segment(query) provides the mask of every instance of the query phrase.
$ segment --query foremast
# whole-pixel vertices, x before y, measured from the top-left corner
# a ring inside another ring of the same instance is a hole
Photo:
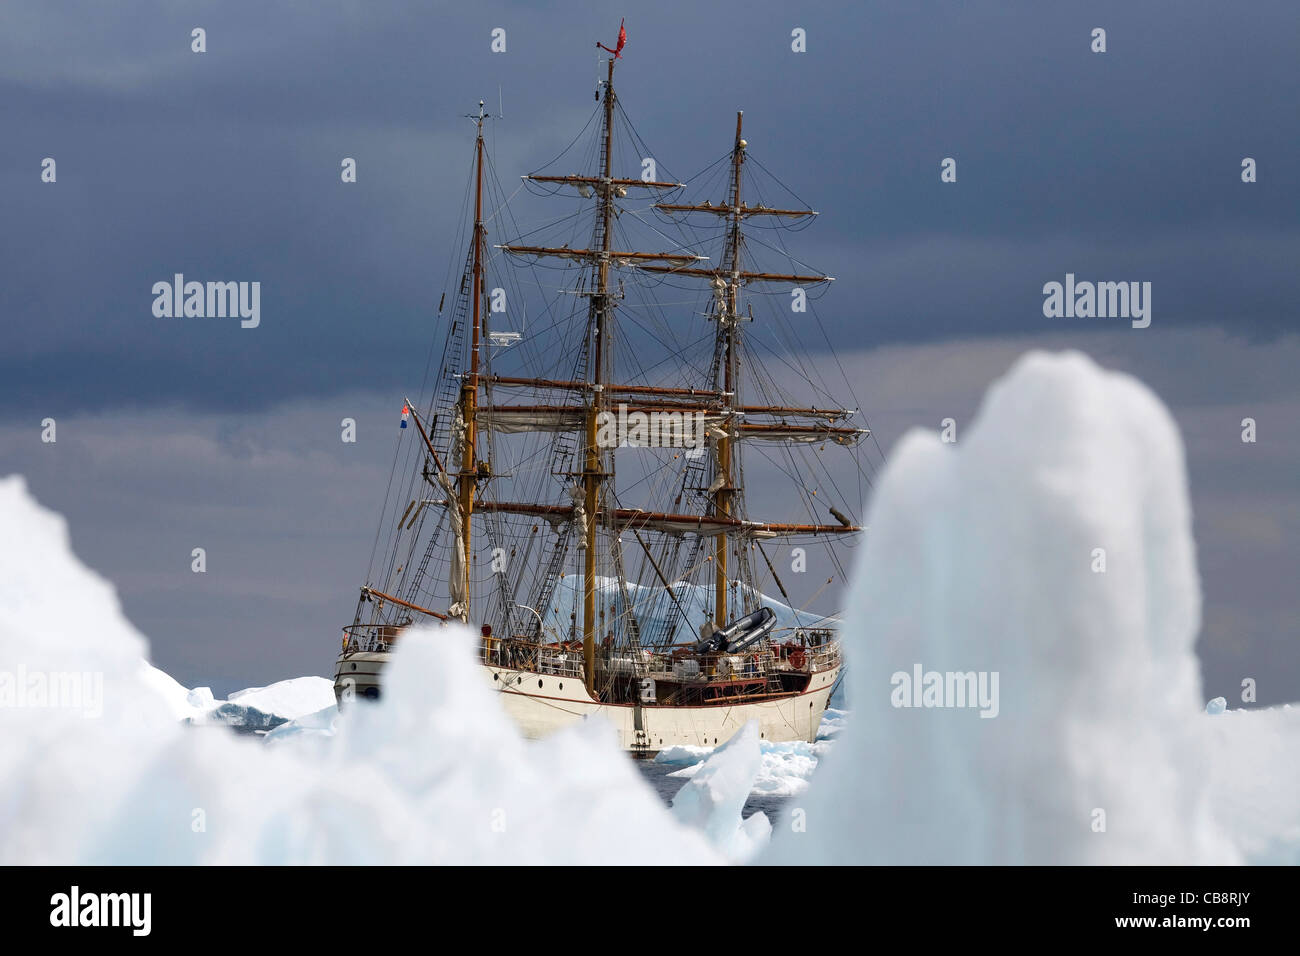
[[[449,587],[452,598],[451,614],[467,622],[470,614],[472,521],[478,476],[477,448],[477,414],[479,382],[480,344],[482,330],[483,252],[485,232],[482,211],[483,154],[484,150],[483,123],[486,116],[484,102],[480,99],[476,123],[475,168],[475,207],[472,246],[472,326],[468,370],[463,375],[456,428],[460,443],[460,470],[457,476],[457,491],[460,521],[457,560],[451,561]]]

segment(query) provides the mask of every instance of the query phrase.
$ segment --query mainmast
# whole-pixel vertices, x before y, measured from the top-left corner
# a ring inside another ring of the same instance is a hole
[[[728,550],[738,538],[855,533],[860,529],[837,515],[838,524],[754,522],[741,513],[738,441],[769,440],[785,442],[853,444],[868,431],[841,424],[853,410],[741,404],[737,395],[740,371],[740,286],[750,282],[810,284],[832,281],[826,276],[747,271],[741,266],[744,249],[743,221],[754,215],[800,218],[816,214],[808,210],[746,206],[742,200],[742,174],[746,146],[738,113],[728,194],[721,205],[654,203],[657,209],[727,217],[724,261],[711,268],[706,257],[686,248],[660,252],[622,250],[614,236],[620,198],[634,189],[669,191],[684,188],[681,183],[615,176],[613,146],[617,101],[612,79],[617,50],[610,50],[600,114],[599,168],[591,173],[524,176],[526,182],[574,188],[582,198],[594,198],[592,239],[587,248],[507,243],[496,247],[511,256],[561,259],[584,264],[588,309],[582,378],[566,379],[493,375],[482,378],[493,390],[494,400],[473,406],[477,426],[578,433],[575,474],[568,473],[568,500],[561,504],[487,499],[469,504],[482,513],[542,517],[557,525],[570,522],[581,551],[583,660],[588,689],[597,697],[596,643],[604,637],[598,579],[602,535],[629,529],[715,537],[713,614],[719,627],[727,623]],[[614,269],[708,279],[715,298],[717,377],[702,389],[621,383],[612,364],[617,290],[612,289]],[[716,471],[706,506],[693,513],[623,508],[612,498],[613,450],[603,446],[604,428],[614,405],[635,404],[626,410],[697,415],[721,428],[724,437],[712,439]],[[517,387],[568,394],[544,404],[504,403],[501,393]],[[545,596],[561,564],[552,560],[537,591]],[[563,556],[566,530],[555,553]],[[471,471],[472,460],[466,455],[464,470]],[[614,566],[622,560],[613,550]]]
[[[461,465],[458,481],[459,506],[461,517],[461,540],[459,545],[463,556],[460,569],[452,562],[452,574],[462,573],[463,600],[459,615],[462,620],[468,621],[470,600],[472,521],[477,474],[476,451],[477,425],[477,399],[479,384],[479,359],[482,313],[481,293],[483,289],[482,266],[482,252],[485,230],[482,215],[482,181],[484,142],[483,138],[484,102],[480,100],[477,118],[475,192],[475,207],[472,254],[472,335],[468,370],[462,378],[460,413],[463,431]],[[453,582],[452,594],[458,590]]]
[[[603,156],[600,187],[598,191],[598,213],[601,225],[599,258],[597,264],[597,287],[592,303],[595,313],[594,343],[595,347],[594,385],[587,411],[585,468],[583,473],[586,523],[584,546],[583,651],[588,690],[594,692],[596,623],[596,541],[600,486],[604,477],[602,455],[597,442],[598,417],[606,402],[603,387],[606,380],[607,331],[610,309],[609,278],[613,200],[613,186],[611,180],[612,130],[614,95],[612,81],[615,57],[609,57],[604,96],[603,127]]]
[[[579,383],[585,393],[582,483],[583,616],[582,627],[586,679],[589,690],[595,693],[595,646],[599,615],[597,605],[597,532],[603,521],[602,485],[608,476],[604,466],[607,453],[597,444],[599,418],[610,402],[606,390],[610,372],[613,299],[610,290],[610,271],[612,266],[627,267],[651,261],[680,267],[708,259],[704,256],[678,252],[645,252],[614,250],[612,240],[616,197],[625,195],[629,189],[676,190],[684,184],[612,176],[615,93],[612,82],[615,59],[619,56],[616,49],[607,64],[603,108],[600,175],[525,176],[528,181],[576,186],[582,196],[595,192],[597,236],[590,249],[505,244],[499,247],[511,255],[546,256],[582,261],[594,266],[595,289],[590,294],[592,342],[596,354],[590,383]]]

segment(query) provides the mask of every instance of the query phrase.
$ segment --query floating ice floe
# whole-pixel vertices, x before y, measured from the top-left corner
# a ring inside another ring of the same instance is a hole
[[[680,822],[700,831],[733,862],[746,862],[766,846],[771,834],[771,824],[764,813],[756,813],[742,820],[742,811],[761,763],[759,729],[756,721],[750,721],[737,731],[731,739],[716,748],[701,765],[693,768],[693,775],[672,800],[672,812]]]
[[[791,797],[805,792],[820,760],[832,749],[834,736],[842,729],[847,718],[847,711],[828,710],[819,729],[817,741],[777,742],[763,739],[759,741],[760,763],[750,784],[750,794],[771,797]],[[717,748],[679,745],[664,749],[655,758],[656,763],[681,768],[668,773],[669,778],[692,779]]]

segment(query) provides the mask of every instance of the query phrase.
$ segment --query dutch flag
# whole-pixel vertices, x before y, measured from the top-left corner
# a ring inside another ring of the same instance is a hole
[[[400,426],[402,428],[407,428],[410,411],[409,406],[404,404],[402,411]]]

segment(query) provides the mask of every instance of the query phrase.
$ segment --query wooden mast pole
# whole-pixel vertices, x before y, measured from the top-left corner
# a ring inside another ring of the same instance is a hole
[[[472,290],[472,337],[469,370],[462,383],[461,410],[464,432],[463,450],[458,487],[462,520],[462,545],[464,557],[464,603],[462,619],[468,621],[470,605],[472,518],[476,480],[476,417],[479,382],[479,356],[481,331],[482,251],[484,227],[482,217],[483,122],[485,114],[482,100],[477,119],[475,205],[473,241]]]
[[[601,457],[597,442],[598,416],[606,402],[602,388],[593,392],[586,423],[586,456],[584,479],[586,527],[585,531],[583,621],[584,670],[588,692],[595,694],[595,652],[597,617],[596,584],[596,536],[600,484],[603,478]],[[607,331],[611,299],[608,291],[614,187],[611,180],[614,57],[609,57],[606,85],[605,84],[602,179],[598,194],[602,227],[600,257],[598,261],[595,324],[595,385],[603,386],[606,376],[604,357],[607,347]]]
[[[740,237],[742,213],[740,200],[741,172],[745,144],[742,135],[743,112],[738,110],[733,155],[732,198],[732,219],[728,251],[730,274],[727,280],[725,314],[720,314],[725,352],[725,367],[722,403],[725,409],[734,405],[736,377],[735,331],[738,318],[738,294],[740,275]],[[725,517],[730,515],[733,490],[732,481],[732,459],[731,422],[729,418],[724,424],[724,436],[717,440],[718,467],[721,484],[716,494],[716,514]],[[715,547],[715,627],[724,628],[728,621],[727,581],[729,537],[726,533],[717,536]]]

